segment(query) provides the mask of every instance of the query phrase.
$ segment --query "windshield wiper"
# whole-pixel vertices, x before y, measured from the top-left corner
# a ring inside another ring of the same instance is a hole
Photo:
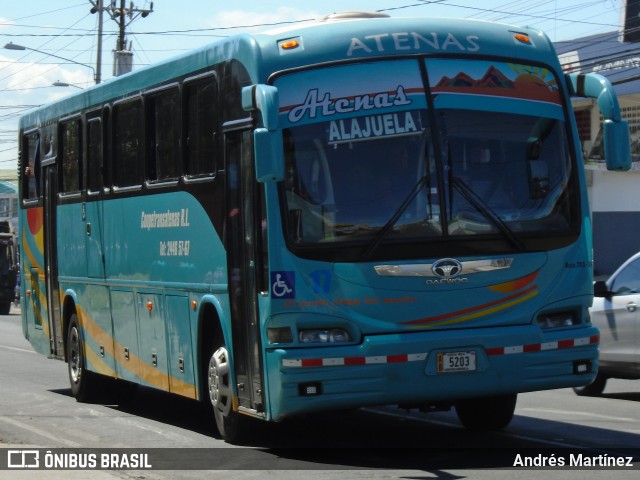
[[[461,178],[453,176],[451,179],[451,185],[460,192],[460,194],[482,214],[486,218],[493,224],[512,245],[521,251],[525,251],[525,246],[521,241],[503,220],[487,205],[484,202]]]
[[[427,175],[420,178],[408,195],[392,216],[377,233],[371,242],[363,253],[363,258],[368,259],[378,247],[399,219],[404,212],[413,201],[426,183],[428,179]]]

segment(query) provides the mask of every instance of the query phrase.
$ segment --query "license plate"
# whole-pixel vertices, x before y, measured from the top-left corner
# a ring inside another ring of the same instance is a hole
[[[437,369],[438,373],[460,372],[475,371],[476,369],[476,351],[463,351],[461,352],[439,352],[437,356]]]

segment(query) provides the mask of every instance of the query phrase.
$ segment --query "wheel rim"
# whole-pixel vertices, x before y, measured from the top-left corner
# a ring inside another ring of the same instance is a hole
[[[75,324],[71,329],[68,348],[69,348],[69,370],[71,379],[75,385],[80,382],[82,374],[82,356],[80,334]]]
[[[229,371],[228,354],[225,348],[221,347],[213,353],[209,364],[208,379],[209,393],[211,402],[215,409],[222,413],[225,416],[229,415],[231,408],[231,403],[232,393],[229,381]]]

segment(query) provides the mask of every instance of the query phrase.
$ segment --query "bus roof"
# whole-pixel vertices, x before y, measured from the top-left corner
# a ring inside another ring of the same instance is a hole
[[[385,55],[438,54],[462,54],[469,53],[517,58],[548,59],[549,54],[554,52],[552,44],[543,32],[529,28],[476,20],[441,18],[393,18],[389,17],[317,21],[299,26],[291,26],[264,32],[255,36],[268,63],[277,63],[277,58],[287,58],[280,49],[275,48],[281,39],[302,38],[305,55],[305,63],[311,64],[340,59],[354,59]],[[529,36],[529,44],[516,40],[513,36],[518,33]]]
[[[193,73],[200,73],[211,66],[235,58],[244,65],[254,83],[267,83],[271,75],[284,70],[338,61],[361,60],[402,55],[476,55],[547,64],[559,70],[560,66],[552,44],[544,33],[534,29],[474,20],[435,18],[330,18],[270,30],[257,34],[242,34],[223,39],[167,60],[148,66],[27,112],[20,120],[20,129],[35,127],[49,120],[116,100],[154,88],[175,78],[186,77]]]

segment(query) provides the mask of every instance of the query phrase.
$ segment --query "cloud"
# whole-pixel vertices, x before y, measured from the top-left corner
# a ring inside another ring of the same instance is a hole
[[[91,80],[92,74],[82,67],[71,67],[31,62],[0,54],[0,79],[3,80],[0,90],[0,128],[9,139],[13,138],[10,132],[14,131],[17,139],[18,125],[18,117],[31,107],[43,104],[73,93],[78,89],[52,86],[53,82],[57,81],[84,86]],[[0,147],[0,170],[13,169],[17,155],[17,144],[8,143]]]
[[[302,10],[290,7],[278,7],[275,11],[267,11],[263,12],[239,10],[229,10],[223,11],[215,15],[209,22],[211,28],[222,28],[237,27],[239,31],[247,31],[264,30],[269,27],[284,22],[293,22],[305,20],[315,19],[323,15],[316,11]]]
[[[5,29],[3,28],[9,27],[13,25],[13,21],[0,16],[0,30]]]
[[[61,81],[72,84],[85,84],[92,75],[92,73],[81,67],[76,68],[58,65],[53,65],[45,63],[31,62],[24,60],[18,61],[14,58],[10,58],[5,56],[0,56],[0,65],[3,65],[0,75],[4,81],[4,88],[19,95],[36,95],[41,98],[43,97],[42,93],[29,92],[29,90],[41,89],[45,87],[51,87],[53,82],[57,81]],[[51,96],[58,97],[59,93],[55,92]]]

